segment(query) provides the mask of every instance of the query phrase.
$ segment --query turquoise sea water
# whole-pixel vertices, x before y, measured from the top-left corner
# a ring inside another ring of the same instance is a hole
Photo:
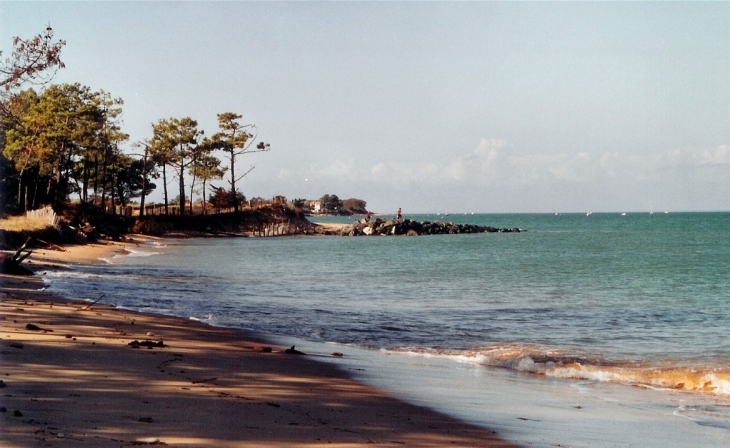
[[[679,391],[715,406],[711,418],[685,404],[672,407],[674,414],[730,434],[730,339],[730,213],[584,214],[405,216],[409,219],[463,223],[527,229],[521,233],[424,236],[418,237],[310,237],[166,240],[157,246],[144,246],[103,266],[80,266],[69,272],[47,274],[51,288],[90,300],[105,292],[108,301],[129,308],[197,318],[214,324],[250,329],[305,343],[335,343],[379,353],[407,355],[397,359],[438,359],[438,372],[466,365],[481,372],[512,372],[530,382],[563,381],[566,387],[640,386],[671,398]],[[354,218],[327,218],[331,221],[349,222]],[[387,364],[392,357],[380,356],[378,363]]]

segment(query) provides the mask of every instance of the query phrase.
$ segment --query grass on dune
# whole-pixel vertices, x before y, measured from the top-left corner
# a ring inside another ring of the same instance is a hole
[[[15,217],[9,217],[4,219],[0,219],[0,229],[8,231],[29,231],[40,230],[50,226],[47,218],[37,218]]]

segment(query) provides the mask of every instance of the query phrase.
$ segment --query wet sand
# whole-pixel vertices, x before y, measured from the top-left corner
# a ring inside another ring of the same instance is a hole
[[[436,447],[513,447],[491,431],[471,426],[436,412],[400,401],[382,391],[352,380],[345,371],[318,361],[317,357],[333,355],[296,355],[243,331],[213,327],[191,320],[132,312],[110,306],[111,298],[95,304],[59,298],[43,291],[41,278],[1,275],[0,280],[0,408],[0,440],[3,447],[64,446],[110,447],[148,445],[191,447],[259,447],[322,446],[355,447],[366,445]],[[65,252],[36,251],[30,259],[37,270],[59,268],[59,263],[88,262],[129,249],[133,242],[68,247]],[[142,342],[140,346],[129,345],[134,341]]]

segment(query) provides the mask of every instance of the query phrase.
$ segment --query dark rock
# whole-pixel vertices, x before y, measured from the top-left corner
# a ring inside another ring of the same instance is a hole
[[[154,347],[165,347],[165,346],[162,340],[156,342],[148,340],[140,341],[135,340],[131,342],[128,345],[134,348],[145,347],[151,348]]]
[[[304,355],[305,353],[295,349],[295,345],[290,348],[285,350],[286,355],[287,354],[291,354]]]
[[[343,236],[400,235],[414,236],[419,235],[462,234],[487,233],[493,233],[497,232],[506,233],[516,233],[524,231],[518,228],[497,228],[489,226],[481,226],[470,224],[456,224],[452,222],[442,223],[437,221],[432,223],[427,221],[419,222],[406,219],[393,219],[385,221],[379,218],[369,223],[362,220],[357,221],[350,226],[343,229],[339,234]]]

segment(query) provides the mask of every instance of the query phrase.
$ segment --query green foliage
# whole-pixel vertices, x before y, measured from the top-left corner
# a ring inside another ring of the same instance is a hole
[[[203,142],[203,131],[198,129],[198,122],[189,117],[180,118],[160,119],[157,124],[153,124],[153,137],[150,144],[153,159],[163,167],[163,180],[166,186],[166,171],[164,167],[171,166],[176,172],[178,178],[180,203],[185,203],[185,174],[189,167],[212,150],[211,146]],[[165,202],[167,206],[167,192],[165,187]],[[184,215],[184,207],[180,208],[180,213]]]
[[[303,209],[308,209],[309,207],[309,202],[307,199],[301,198],[297,198],[292,201],[292,205],[296,208]]]
[[[15,180],[18,174],[15,166],[0,153],[0,218],[4,217],[8,214],[19,214],[21,211],[17,203],[17,184]]]
[[[115,180],[114,184],[115,192],[115,197],[118,198],[121,205],[126,205],[130,199],[136,198],[141,196],[143,192],[143,184],[144,186],[144,194],[147,195],[156,188],[155,184],[149,181],[143,181],[143,173],[146,171],[142,159],[134,159],[128,156],[122,156],[114,170]],[[149,160],[148,164],[153,163]],[[148,167],[147,172],[150,172]]]
[[[261,142],[253,148],[252,145],[256,136],[255,132],[257,128],[252,124],[243,125],[238,121],[242,119],[242,115],[231,112],[225,112],[217,115],[218,119],[220,132],[213,135],[212,140],[212,144],[215,149],[223,151],[228,159],[229,163],[229,171],[230,175],[229,182],[231,192],[237,192],[236,183],[256,167],[251,167],[241,175],[236,175],[236,163],[238,157],[249,153],[269,151],[271,145]],[[234,208],[237,213],[239,210],[239,204],[234,193]]]
[[[76,83],[51,86],[39,95],[31,90],[20,93],[7,103],[12,112],[13,119],[3,123],[6,130],[4,156],[14,163],[18,176],[17,202],[31,208],[41,203],[51,203],[57,207],[66,200],[71,192],[78,192],[82,201],[86,200],[89,187],[102,198],[114,188],[109,170],[116,164],[120,153],[118,145],[129,137],[119,129],[118,117],[121,113],[122,99],[115,99],[102,90],[94,92],[89,88]]]
[[[211,186],[212,193],[209,199],[210,204],[217,209],[229,208],[234,207],[234,203],[245,203],[246,199],[244,195],[239,192],[234,195],[232,192],[226,189],[213,186]]]
[[[203,202],[203,209],[205,214],[206,208],[206,185],[208,181],[222,178],[226,172],[226,168],[221,168],[221,161],[217,158],[209,154],[204,154],[190,166],[189,171],[193,180],[191,183],[191,191],[197,178],[202,182]]]
[[[354,198],[350,198],[342,201],[342,210],[351,214],[363,214],[367,213],[366,205],[366,201],[359,199]]]
[[[196,181],[202,183],[204,205],[207,182],[229,175],[230,192],[224,194],[222,189],[214,189],[214,199],[221,207],[232,206],[237,210],[245,198],[236,188],[236,183],[252,169],[236,175],[236,158],[247,153],[268,151],[271,145],[261,142],[254,144],[256,134],[254,125],[240,123],[241,115],[231,112],[218,114],[219,132],[207,140],[195,121],[191,117],[163,119],[152,125],[153,135],[150,140],[136,144],[144,146],[144,157],[140,161],[122,153],[121,146],[129,137],[121,131],[120,123],[123,101],[101,90],[95,91],[78,83],[54,85],[39,93],[32,89],[20,90],[24,85],[45,84],[50,80],[57,69],[64,66],[59,53],[66,42],[53,40],[53,30],[49,27],[45,33],[28,40],[14,39],[12,56],[0,62],[0,214],[9,200],[16,212],[50,203],[57,207],[68,201],[70,194],[78,194],[81,204],[97,204],[102,211],[109,202],[125,204],[133,198],[142,197],[141,202],[156,186],[149,179],[161,177],[166,207],[168,203],[167,180],[168,169],[173,171],[179,182],[178,203],[185,203],[185,181],[191,177],[190,192],[192,197]],[[221,161],[211,154],[221,150],[230,163],[227,168],[221,167]]]
[[[336,214],[340,213],[343,205],[341,200],[339,199],[337,195],[332,195],[326,194],[320,198],[320,212],[327,214]]]

